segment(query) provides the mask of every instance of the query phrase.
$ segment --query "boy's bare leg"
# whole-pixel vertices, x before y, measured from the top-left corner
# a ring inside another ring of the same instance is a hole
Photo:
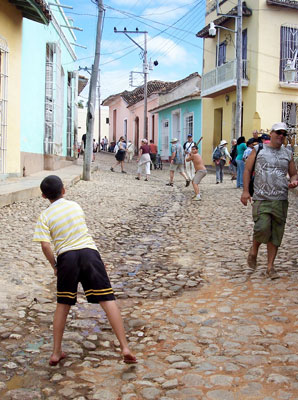
[[[119,340],[122,353],[125,362],[132,363],[136,362],[136,358],[129,348],[128,345],[122,318],[116,301],[112,300],[113,301],[104,301],[99,303],[105,312],[115,334]]]
[[[54,341],[53,352],[50,358],[50,362],[57,362],[61,359],[62,353],[62,339],[65,327],[67,316],[69,312],[70,308],[70,305],[57,303],[56,311],[55,311],[53,323],[53,331]]]

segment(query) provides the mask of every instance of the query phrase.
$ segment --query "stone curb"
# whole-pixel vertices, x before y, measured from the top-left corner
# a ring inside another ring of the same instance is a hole
[[[24,188],[13,190],[11,192],[0,194],[0,208],[14,203],[19,202],[33,198],[39,197],[41,194],[39,186],[41,180],[43,177],[42,175],[39,179],[34,179],[31,184],[27,185],[27,181],[21,181],[17,184],[25,186]],[[82,173],[80,173],[71,178],[63,177],[63,180],[66,188],[73,186],[77,183],[82,179]],[[99,169],[99,165],[93,165],[91,170],[91,174]],[[51,171],[47,171],[48,175]],[[55,171],[52,172],[55,173]]]

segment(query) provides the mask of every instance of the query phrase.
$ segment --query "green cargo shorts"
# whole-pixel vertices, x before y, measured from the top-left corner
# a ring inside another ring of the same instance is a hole
[[[288,200],[282,200],[266,201],[256,200],[253,204],[252,211],[254,224],[254,228],[253,239],[260,243],[266,243],[270,242],[279,247],[282,241],[287,216],[288,204]]]

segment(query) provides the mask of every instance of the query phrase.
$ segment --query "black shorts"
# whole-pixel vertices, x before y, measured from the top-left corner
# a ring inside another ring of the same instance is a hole
[[[76,304],[78,283],[81,282],[87,299],[89,303],[98,303],[101,301],[106,301],[115,300],[112,288],[103,263],[97,250],[86,248],[78,250],[68,251],[58,256],[57,261],[57,302],[59,303],[72,305]]]
[[[124,161],[126,153],[125,150],[118,150],[115,156],[116,160],[120,162],[123,161]]]

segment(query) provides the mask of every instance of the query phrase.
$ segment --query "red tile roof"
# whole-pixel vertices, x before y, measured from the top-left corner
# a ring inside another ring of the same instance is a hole
[[[155,80],[147,82],[147,95],[148,97],[153,94],[164,94],[169,92],[183,83],[192,78],[200,75],[196,72],[178,81],[172,82],[167,82]],[[144,98],[144,85],[143,85],[131,91],[126,90],[120,93],[110,96],[103,101],[102,104],[107,106],[115,99],[120,96],[125,100],[129,107],[143,100]]]

